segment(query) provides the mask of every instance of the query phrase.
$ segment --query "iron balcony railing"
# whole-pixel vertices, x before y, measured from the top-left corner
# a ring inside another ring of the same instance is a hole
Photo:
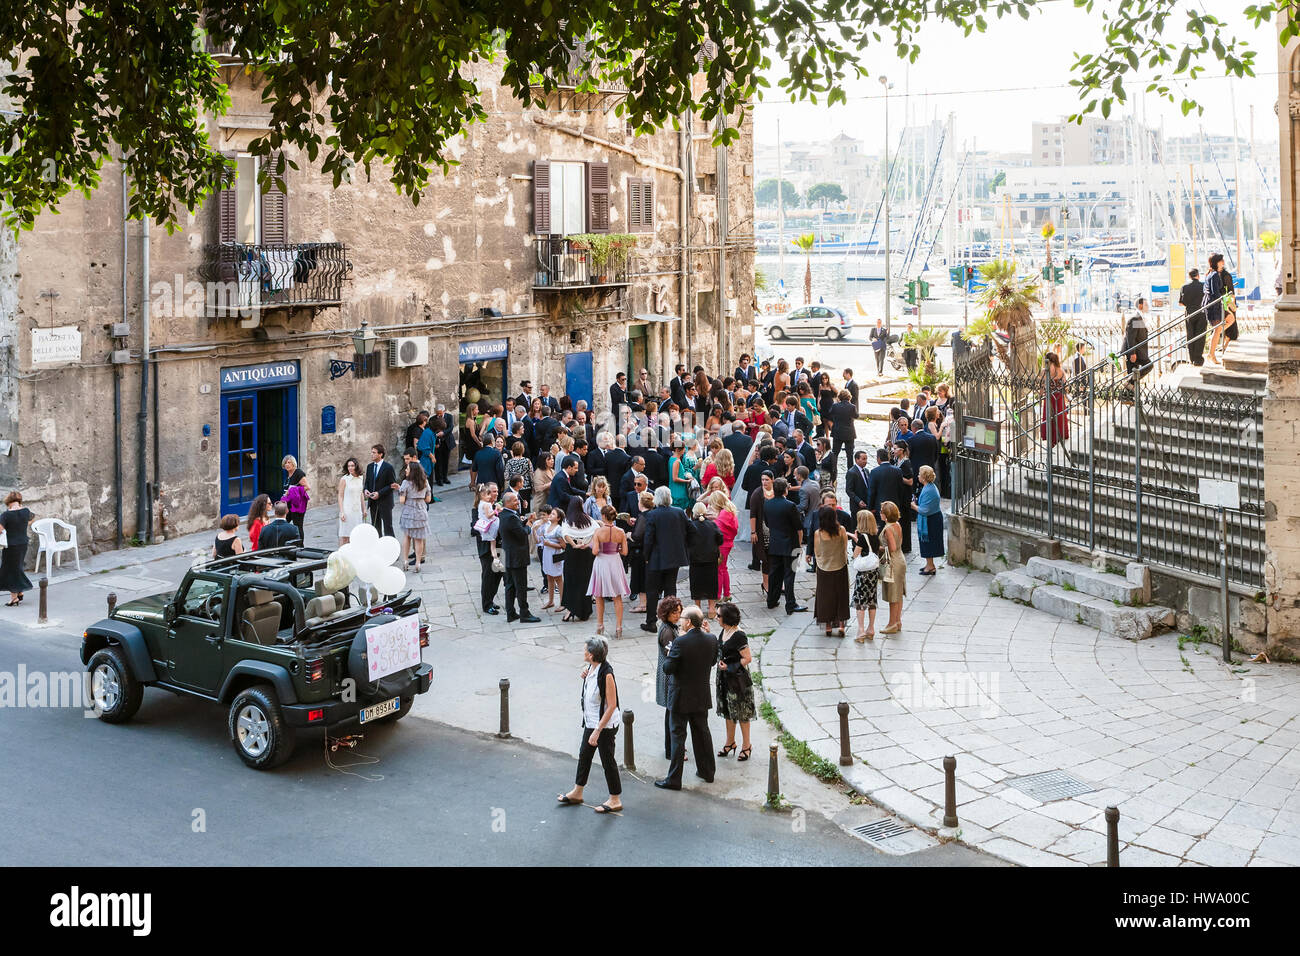
[[[623,286],[629,283],[627,260],[610,261],[599,267],[595,264],[592,252],[574,240],[566,237],[542,237],[534,241],[537,269],[534,279],[534,288],[541,291],[616,286]]]
[[[268,244],[224,243],[209,248],[202,272],[207,284],[206,295],[209,315],[217,317],[235,314],[247,315],[260,309],[337,306],[342,302],[342,285],[352,268],[344,244],[318,243]]]

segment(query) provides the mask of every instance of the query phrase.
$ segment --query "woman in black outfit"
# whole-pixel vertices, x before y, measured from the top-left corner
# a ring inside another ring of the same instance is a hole
[[[23,570],[28,547],[28,527],[34,519],[29,510],[22,506],[22,494],[14,490],[5,497],[6,510],[0,514],[0,527],[4,530],[7,540],[0,563],[0,589],[10,591],[11,599],[6,606],[15,606],[23,601],[23,592],[34,587]]]
[[[837,393],[832,387],[829,373],[822,372],[819,377],[817,397],[821,421],[817,428],[818,437],[825,437],[829,435],[832,422],[831,411],[837,399]]]
[[[215,538],[213,550],[213,559],[232,557],[243,552],[243,543],[238,533],[239,517],[233,514],[226,514],[219,523],[220,530]]]
[[[567,612],[562,621],[586,621],[592,614],[593,602],[588,593],[594,559],[590,544],[595,529],[592,521],[583,508],[583,499],[576,495],[570,497],[562,527],[565,543],[563,566],[563,582],[561,605]]]
[[[720,660],[718,666],[716,696],[718,714],[726,720],[726,742],[717,755],[723,757],[736,750],[735,734],[738,723],[742,734],[742,747],[737,758],[741,761],[748,760],[751,754],[750,723],[756,716],[753,683],[748,671],[752,656],[745,632],[739,630],[741,615],[736,604],[726,603],[719,608],[718,617],[722,625],[719,637]]]

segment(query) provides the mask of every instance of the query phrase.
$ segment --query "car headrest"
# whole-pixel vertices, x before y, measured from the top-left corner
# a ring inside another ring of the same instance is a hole
[[[247,596],[247,601],[250,606],[259,606],[271,603],[275,598],[275,592],[265,589],[249,589]]]

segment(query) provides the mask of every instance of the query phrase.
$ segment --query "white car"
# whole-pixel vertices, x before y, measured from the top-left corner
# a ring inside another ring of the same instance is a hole
[[[765,332],[769,339],[774,341],[798,337],[823,337],[832,341],[843,339],[851,333],[852,327],[845,313],[839,309],[823,305],[808,305],[791,311],[770,321],[765,327]]]

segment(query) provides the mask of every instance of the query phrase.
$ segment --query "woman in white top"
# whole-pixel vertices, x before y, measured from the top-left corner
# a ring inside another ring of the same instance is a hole
[[[346,545],[350,539],[350,531],[365,520],[366,510],[365,501],[362,495],[364,480],[363,472],[356,458],[349,458],[345,463],[345,469],[338,485],[339,523],[339,537],[340,545]]]
[[[593,756],[599,752],[610,796],[606,802],[595,808],[597,814],[621,813],[621,785],[615,748],[617,731],[621,722],[617,689],[613,671],[607,662],[608,644],[603,637],[593,637],[586,642],[584,657],[586,664],[581,674],[583,682],[582,692],[583,736],[580,748],[575,785],[569,792],[557,796],[558,803],[565,806],[582,804],[584,790],[590,771]]]

